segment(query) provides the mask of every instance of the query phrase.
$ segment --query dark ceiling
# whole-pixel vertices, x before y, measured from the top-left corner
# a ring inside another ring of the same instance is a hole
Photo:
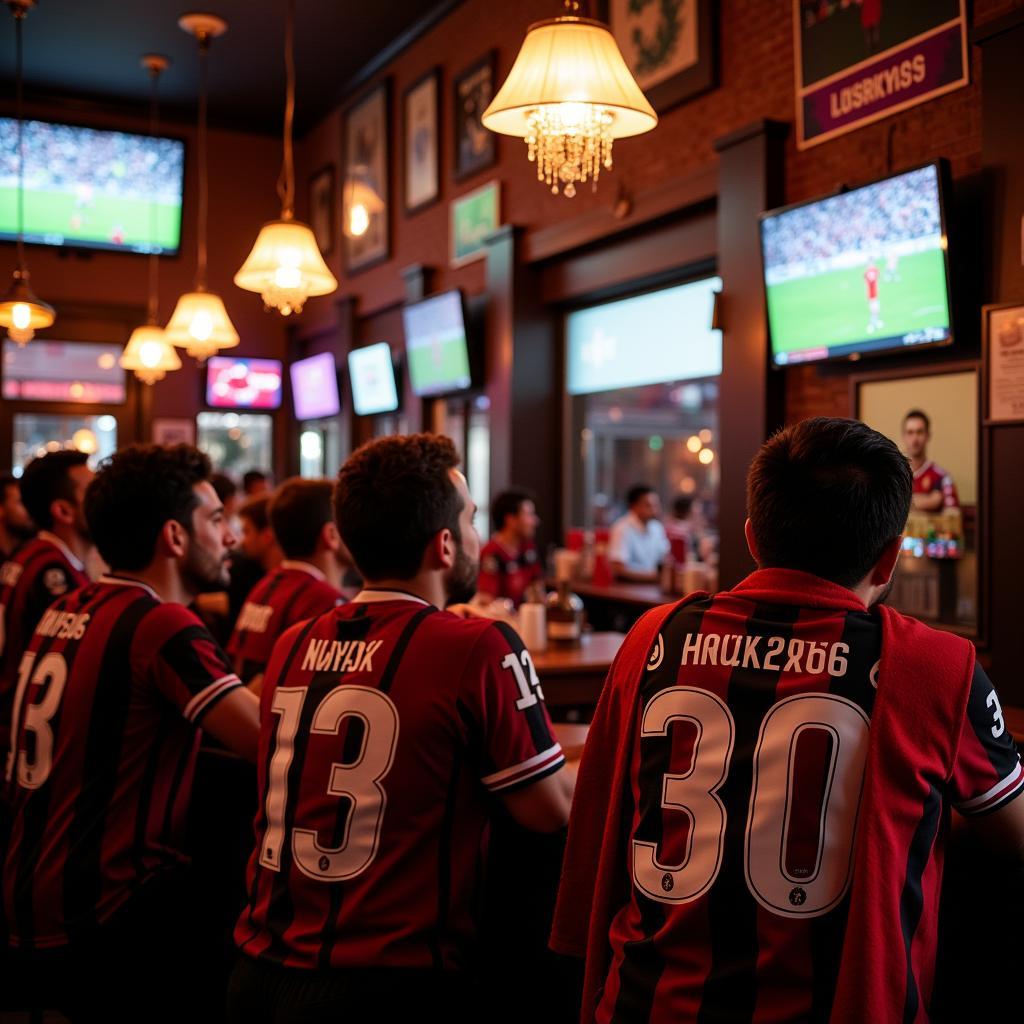
[[[138,62],[143,53],[153,51],[170,56],[172,64],[161,80],[160,89],[166,115],[194,112],[198,81],[196,42],[176,26],[179,15],[191,9],[217,14],[229,23],[228,32],[213,43],[210,64],[210,122],[271,133],[280,131],[283,109],[285,0],[211,0],[207,6],[190,6],[190,0],[40,0],[24,24],[26,99],[60,99],[144,104],[149,94],[148,75]],[[296,0],[297,134],[302,134],[342,100],[380,60],[455,7],[457,0]],[[0,14],[0,76],[9,97],[14,75],[14,25],[5,5]]]

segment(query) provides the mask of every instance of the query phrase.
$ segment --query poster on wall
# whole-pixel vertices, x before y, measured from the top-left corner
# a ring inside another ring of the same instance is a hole
[[[966,0],[797,0],[793,0],[798,145],[802,150],[968,84]]]
[[[196,436],[196,425],[194,420],[182,418],[155,418],[152,425],[152,442],[158,445],[195,444]]]
[[[652,105],[660,113],[713,87],[716,83],[716,21],[720,4],[707,0],[607,0],[602,13],[607,20],[627,66]]]
[[[346,265],[349,272],[367,267],[387,258],[389,249],[388,170],[388,131],[389,83],[385,81],[371,92],[348,112],[345,121],[345,170],[343,188],[343,223],[346,246]]]
[[[986,371],[986,422],[990,424],[1024,423],[1024,306],[1012,304],[983,307],[983,360]]]
[[[459,197],[450,204],[450,265],[456,267],[483,257],[486,251],[485,238],[500,226],[500,182],[496,180]]]

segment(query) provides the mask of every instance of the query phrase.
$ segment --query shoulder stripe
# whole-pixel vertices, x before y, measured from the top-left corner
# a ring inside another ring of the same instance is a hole
[[[189,701],[184,710],[184,717],[195,724],[207,708],[222,695],[229,690],[242,685],[241,681],[237,675],[233,673],[220,678],[212,683],[197,694]]]
[[[1024,767],[1019,760],[1012,771],[983,794],[962,803],[954,804],[959,813],[968,816],[980,814],[992,809],[996,806],[1024,789]]]
[[[493,793],[518,784],[533,776],[564,762],[564,755],[559,743],[555,744],[546,750],[520,763],[482,778],[483,784]]]

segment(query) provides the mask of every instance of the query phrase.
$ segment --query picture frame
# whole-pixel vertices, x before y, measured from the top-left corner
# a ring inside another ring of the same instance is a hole
[[[483,258],[486,252],[485,238],[500,226],[500,181],[495,179],[454,199],[450,204],[449,230],[450,266],[459,267]]]
[[[390,80],[386,79],[348,109],[343,120],[343,134],[345,169],[342,199],[342,227],[345,240],[346,269],[349,273],[366,269],[387,259],[390,254],[390,226],[388,145],[390,121]]]
[[[1024,303],[1005,303],[982,306],[983,423],[987,426],[995,426],[1024,423]]]
[[[435,67],[411,84],[403,93],[403,162],[404,174],[403,189],[405,214],[410,215],[420,211],[436,202],[440,196],[440,119],[441,80],[440,67]]]
[[[482,125],[481,117],[495,94],[496,50],[492,50],[463,70],[453,81],[454,124],[454,156],[455,180],[460,181],[477,174],[493,165],[497,160],[497,136]]]
[[[162,446],[181,444],[195,445],[196,440],[196,423],[194,419],[180,418],[158,418],[153,419],[151,433],[153,443]]]
[[[630,71],[654,108],[660,114],[718,86],[718,50],[720,5],[712,0],[678,0],[671,4],[660,4],[655,15],[645,6],[640,11],[632,0],[603,0],[600,10],[609,26]]]
[[[335,221],[336,217],[335,194],[335,180],[336,170],[334,164],[327,164],[310,177],[308,188],[308,209],[309,223],[322,256],[326,257],[333,252],[335,244]]]

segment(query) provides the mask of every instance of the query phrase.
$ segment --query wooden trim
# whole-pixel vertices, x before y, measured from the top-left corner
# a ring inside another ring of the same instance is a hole
[[[973,29],[969,34],[969,42],[975,45],[983,44],[1004,33],[1024,27],[1024,9],[1020,9],[989,21]]]

